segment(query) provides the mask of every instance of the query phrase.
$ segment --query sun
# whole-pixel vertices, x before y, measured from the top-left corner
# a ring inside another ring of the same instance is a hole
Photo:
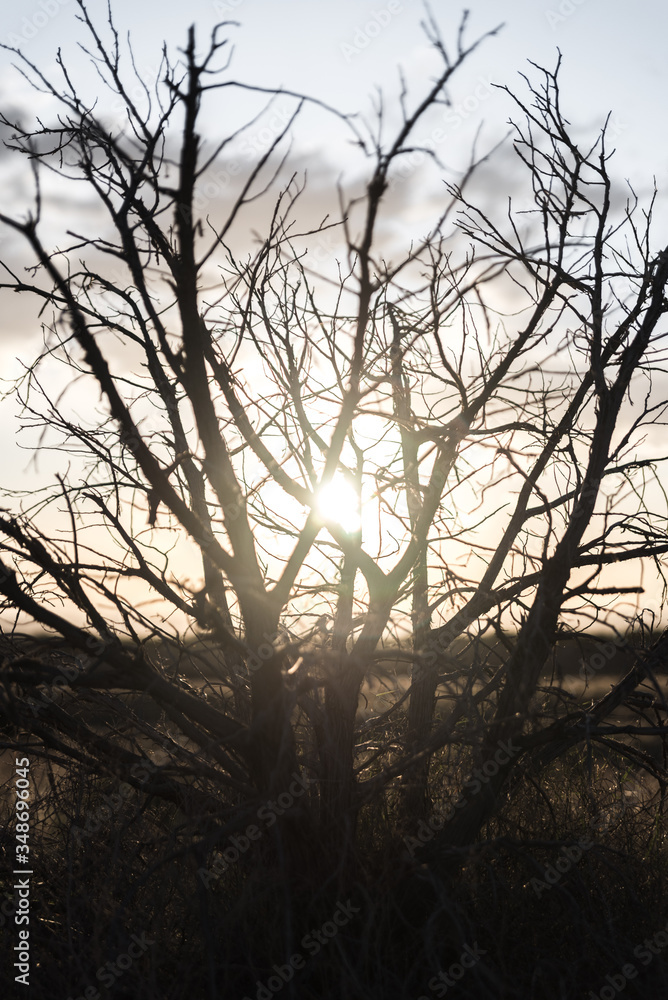
[[[328,485],[320,488],[316,495],[316,511],[325,522],[332,522],[338,525],[348,532],[352,533],[360,529],[361,514],[358,494],[352,484],[341,475],[336,475]]]

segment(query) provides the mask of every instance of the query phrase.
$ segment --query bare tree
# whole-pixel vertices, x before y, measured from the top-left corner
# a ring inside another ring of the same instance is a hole
[[[162,79],[138,101],[113,21],[99,30],[79,0],[98,76],[127,109],[124,129],[116,130],[77,85],[61,56],[57,82],[17,51],[20,69],[60,107],[50,123],[4,119],[10,149],[28,158],[36,187],[29,218],[0,217],[30,248],[34,265],[22,275],[5,258],[3,287],[40,300],[45,347],[15,387],[25,420],[72,463],[51,488],[21,501],[8,495],[0,518],[4,607],[63,639],[57,657],[41,657],[15,641],[4,664],[4,713],[34,751],[126,776],[137,754],[118,730],[100,735],[77,709],[103,689],[145,692],[178,730],[144,728],[143,736],[173,756],[174,771],[149,785],[155,794],[189,806],[204,831],[206,816],[244,824],[248,804],[285,791],[299,769],[313,780],[307,808],[283,818],[284,848],[302,863],[305,833],[335,848],[335,863],[355,856],[358,811],[390,796],[398,779],[404,826],[427,814],[434,791],[433,762],[458,745],[483,762],[502,744],[516,748],[481,792],[464,785],[457,811],[425,852],[436,867],[452,848],[472,843],[500,805],[520,762],[543,763],[577,743],[610,740],[606,719],[663,661],[664,638],[615,689],[589,710],[563,708],[561,691],[542,692],[540,679],[559,640],[602,620],[626,628],[616,600],[642,588],[610,575],[609,568],[639,565],[668,551],[658,465],[666,456],[643,441],[664,420],[663,346],[668,254],[650,243],[652,203],[641,211],[632,190],[625,205],[613,188],[605,127],[588,149],[575,142],[560,106],[558,72],[539,69],[515,103],[514,148],[530,192],[530,210],[485,197],[475,178],[495,169],[492,155],[444,186],[444,208],[425,237],[391,261],[379,232],[401,163],[417,150],[439,170],[442,164],[418,136],[426,114],[446,103],[453,78],[483,39],[467,44],[464,20],[452,54],[431,21],[426,30],[443,63],[440,75],[418,100],[403,89],[395,132],[384,111],[374,126],[285,91],[265,92],[292,101],[293,113],[229,196],[198,212],[198,193],[244,129],[205,141],[199,124],[203,103],[264,92],[233,80],[226,64],[225,24],[216,28],[203,55],[192,30],[177,62],[164,51]],[[298,229],[302,178],[290,174],[286,137],[308,103],[350,130],[368,171],[361,194],[340,193],[340,219]],[[46,172],[85,188],[98,209],[88,228],[46,238]],[[395,658],[411,665],[409,694],[366,722],[358,716],[363,685],[380,661]],[[265,233],[248,256],[233,251],[233,233],[268,195],[275,199]],[[308,253],[327,232],[343,243],[337,273],[317,274]],[[196,690],[164,652],[178,648],[216,684]],[[77,409],[71,387],[55,399],[47,373],[58,361],[88,404]],[[56,699],[53,682],[68,663],[67,684]],[[347,520],[324,506],[335,490]],[[667,707],[657,683],[657,710]]]

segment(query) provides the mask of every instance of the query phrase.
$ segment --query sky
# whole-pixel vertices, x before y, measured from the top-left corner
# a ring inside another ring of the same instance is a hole
[[[668,33],[668,8],[658,0],[504,0],[477,0],[471,7],[465,40],[469,43],[503,23],[497,36],[486,39],[456,76],[450,94],[453,104],[438,153],[453,164],[465,162],[475,130],[482,125],[481,145],[486,149],[507,132],[512,103],[492,84],[502,84],[522,93],[521,72],[537,77],[528,60],[553,69],[559,49],[563,55],[561,82],[564,112],[579,132],[594,137],[609,112],[611,140],[617,148],[612,171],[620,178],[630,178],[639,194],[648,193],[654,176],[660,189],[668,191],[668,161],[666,145],[668,70],[664,44]],[[346,112],[368,112],[378,87],[384,92],[389,122],[396,115],[400,65],[408,84],[418,89],[439,69],[421,26],[426,7],[416,0],[380,0],[376,3],[335,0],[192,0],[188,3],[113,0],[112,11],[120,35],[131,34],[139,74],[151,86],[157,75],[163,38],[172,52],[184,44],[188,26],[194,22],[201,48],[218,20],[231,22],[225,32],[233,46],[232,73],[239,80],[259,86],[284,88],[315,97]],[[52,72],[59,47],[91,95],[99,96],[100,87],[77,43],[84,39],[76,0],[22,0],[4,5],[0,19],[0,42],[20,48],[39,68]],[[303,160],[336,162],[346,155],[342,143],[335,144],[331,116],[308,113],[298,139]],[[0,105],[43,110],[44,98],[35,95],[12,67],[13,53],[0,50]],[[253,104],[235,93],[234,100],[212,99],[204,110],[212,135],[244,117]],[[452,51],[463,8],[456,4],[435,0],[430,9]],[[107,0],[89,0],[90,16],[104,28]],[[285,115],[292,105],[285,101],[276,108]],[[668,235],[668,223],[658,219],[657,226]]]
[[[508,131],[513,107],[507,95],[492,86],[501,83],[522,94],[522,71],[538,79],[528,60],[552,69],[561,50],[562,105],[576,132],[593,138],[610,112],[610,140],[617,148],[611,171],[620,179],[629,178],[640,195],[647,195],[655,177],[660,190],[668,191],[667,121],[668,63],[665,57],[665,40],[668,35],[668,8],[657,0],[498,0],[479,0],[472,4],[465,39],[468,43],[503,23],[497,36],[486,39],[456,76],[450,92],[453,107],[445,117],[445,138],[439,143],[438,154],[451,165],[464,165],[476,130],[481,126],[480,149],[488,149]],[[426,7],[416,0],[380,0],[376,3],[335,0],[192,0],[188,3],[113,0],[112,11],[120,35],[131,34],[139,74],[150,87],[158,74],[163,38],[172,53],[184,44],[188,27],[193,22],[202,48],[217,20],[231,21],[225,32],[234,48],[231,69],[237,80],[260,86],[284,88],[312,96],[343,111],[369,113],[378,87],[384,94],[388,123],[397,119],[398,66],[417,93],[439,68],[421,26]],[[85,38],[76,0],[22,0],[4,5],[0,19],[0,43],[19,47],[38,67],[52,73],[58,48],[92,97],[106,98],[77,43]],[[327,184],[347,153],[330,115],[307,112],[296,141],[303,162],[314,169],[327,163]],[[12,68],[13,53],[0,50],[0,106],[44,111],[46,104]],[[258,104],[227,91],[206,104],[204,116],[213,136],[241,120]],[[430,8],[451,51],[463,9],[457,4],[435,0]],[[95,21],[105,28],[107,0],[91,0],[87,7]],[[14,191],[7,183],[0,187],[0,206],[13,205]],[[668,212],[657,220],[657,235],[668,237]],[[285,99],[276,104],[280,120],[294,105]],[[2,167],[11,173],[13,161],[3,156]],[[12,326],[17,305],[9,305]],[[428,128],[418,138],[429,139]]]
[[[447,163],[464,164],[474,135],[480,126],[482,148],[489,148],[508,131],[512,102],[494,83],[522,92],[521,72],[538,78],[528,59],[552,70],[561,51],[562,107],[578,133],[595,137],[609,112],[610,134],[617,151],[610,171],[619,179],[629,178],[640,195],[647,195],[653,182],[668,196],[667,116],[668,68],[664,50],[668,31],[668,8],[657,0],[482,0],[473,1],[465,38],[467,43],[503,24],[498,33],[484,41],[454,80],[441,153]],[[193,22],[202,48],[216,22],[231,21],[225,32],[234,46],[231,75],[247,84],[301,92],[346,112],[370,112],[378,87],[385,95],[388,122],[396,119],[400,67],[409,86],[419,91],[438,69],[423,30],[424,4],[407,0],[381,0],[371,3],[346,0],[189,0],[188,4],[149,0],[112,0],[112,11],[121,36],[130,31],[138,71],[149,87],[157,76],[163,39],[172,52],[184,44],[188,27]],[[4,6],[0,18],[0,43],[18,47],[41,69],[52,72],[59,47],[93,98],[99,86],[76,42],[83,39],[76,0],[21,0]],[[296,141],[296,153],[315,175],[315,193],[332,184],[347,155],[340,136],[327,114],[307,113]],[[0,295],[0,376],[15,375],[40,343],[39,322],[18,296]],[[0,107],[41,112],[47,105],[12,68],[13,54],[0,50]],[[28,470],[30,455],[18,449],[11,429],[0,441],[5,487],[31,483],[51,466],[46,458],[37,469]],[[211,99],[203,117],[213,136],[240,122],[255,105],[236,96],[234,100]],[[459,5],[434,0],[430,7],[446,42],[453,52],[462,9]],[[430,207],[431,195],[416,185],[407,185],[402,204],[418,219],[422,207]],[[95,20],[104,23],[107,0],[91,0],[87,7]],[[657,209],[656,232],[668,238],[668,208]],[[0,207],[13,208],[14,186],[0,184]],[[0,404],[0,418],[6,428],[13,428],[11,403]],[[0,152],[0,169],[13,178],[13,160]],[[85,206],[62,202],[62,213],[82,212]],[[502,179],[511,191],[515,182],[513,165]],[[10,246],[0,232],[0,254]],[[290,106],[278,103],[279,117]]]
[[[668,173],[662,134],[666,124],[665,96],[668,73],[665,56],[668,12],[660,0],[641,0],[635,4],[618,0],[485,0],[471,4],[469,39],[504,23],[502,32],[479,49],[471,75],[514,86],[518,71],[527,70],[527,59],[552,67],[558,47],[564,55],[564,90],[574,121],[596,125],[610,109],[619,127],[618,148],[629,169],[650,166],[665,177]],[[269,86],[281,85],[317,96],[346,110],[356,111],[377,85],[396,91],[397,65],[405,66],[410,78],[424,74],[427,45],[419,22],[424,18],[424,4],[407,0],[386,4],[323,0],[220,0],[216,3],[197,0],[186,5],[114,0],[117,21],[129,24],[138,40],[156,43],[156,28],[171,41],[182,42],[187,24],[194,21],[203,34],[218,16],[238,20],[241,26],[232,30],[236,46],[234,62],[240,78]],[[436,0],[432,9],[446,40],[453,37],[461,15],[460,5]],[[481,118],[493,115],[493,106],[486,102],[476,112]],[[465,73],[460,98],[468,97]],[[43,34],[57,34],[55,24]],[[45,44],[38,37],[34,47]],[[140,5],[141,19],[135,14]]]
[[[188,24],[195,23],[202,43],[217,20],[239,21],[228,30],[235,47],[233,66],[239,79],[260,85],[285,87],[309,94],[349,112],[361,109],[377,85],[396,94],[398,64],[403,66],[409,80],[423,77],[431,62],[420,23],[424,16],[424,4],[407,0],[378,0],[377,4],[346,0],[190,0],[189,4],[123,0],[113,0],[114,18],[121,34],[130,30],[142,74],[148,79],[157,66],[163,37],[171,48],[184,44]],[[504,22],[502,31],[483,45],[452,93],[456,103],[471,97],[479,83],[491,81],[516,86],[518,72],[528,70],[528,59],[552,68],[559,48],[564,58],[563,83],[565,102],[573,121],[594,128],[612,111],[621,172],[668,178],[665,144],[666,109],[668,10],[659,0],[537,0],[478,0],[471,5],[468,36],[470,40]],[[26,55],[41,67],[52,64],[58,46],[71,50],[82,31],[76,22],[76,0],[23,0],[4,7],[0,19],[0,42],[21,46]],[[462,12],[458,4],[435,0],[431,8],[446,41],[453,39]],[[15,101],[18,80],[10,68],[11,54],[0,54],[0,99]],[[470,113],[478,121],[498,116],[500,106],[496,95],[488,95]],[[94,17],[104,16],[107,0],[91,0],[88,8]]]
[[[452,105],[437,153],[452,165],[464,165],[474,133],[481,126],[480,148],[488,149],[507,132],[511,101],[492,84],[503,84],[522,94],[522,71],[537,77],[528,60],[553,69],[559,50],[562,54],[562,105],[575,128],[593,139],[609,112],[611,116],[610,134],[617,149],[611,172],[621,180],[629,178],[640,195],[648,195],[655,176],[659,189],[668,193],[667,119],[668,61],[665,57],[665,40],[668,36],[668,8],[657,0],[493,0],[478,0],[472,5],[465,40],[469,43],[503,23],[498,35],[486,39],[457,75],[450,93]],[[188,27],[193,22],[202,47],[216,22],[231,21],[225,32],[233,43],[232,72],[238,80],[260,86],[284,88],[315,97],[343,111],[369,113],[373,96],[381,89],[386,96],[387,118],[396,121],[399,65],[409,85],[419,90],[438,68],[423,30],[424,4],[407,0],[379,0],[375,3],[342,0],[190,0],[188,4],[150,1],[113,0],[112,11],[120,35],[130,32],[140,76],[150,86],[157,76],[163,38],[172,52],[184,44]],[[59,47],[91,95],[99,96],[99,85],[77,43],[84,38],[76,0],[20,0],[4,5],[0,19],[0,42],[18,48],[41,69],[52,72]],[[305,114],[295,149],[309,169],[316,191],[332,186],[347,149],[326,113]],[[5,374],[18,372],[16,356],[34,349],[40,337],[35,314],[19,297],[0,293],[4,328],[0,332],[0,363]],[[0,107],[44,111],[44,97],[34,94],[12,66],[14,54],[0,50]],[[244,103],[237,92],[232,100],[212,99],[204,111],[213,136],[246,116],[253,102]],[[434,0],[431,10],[449,47],[453,50],[462,10],[457,4]],[[432,200],[418,185],[407,184],[399,208],[409,219],[432,211]],[[15,187],[6,181],[19,170],[26,179],[25,162],[0,154],[6,182],[0,186],[0,207],[15,209]],[[6,438],[0,449],[14,470],[25,466],[24,459]],[[104,27],[107,0],[89,0],[90,15]],[[668,213],[659,209],[655,223],[658,238],[668,238]],[[504,182],[512,191],[517,165],[511,160]],[[294,106],[285,101],[277,105],[280,120]],[[75,212],[79,206],[61,201],[61,212]],[[0,232],[0,251],[14,245]],[[490,185],[490,196],[496,196],[496,181]]]

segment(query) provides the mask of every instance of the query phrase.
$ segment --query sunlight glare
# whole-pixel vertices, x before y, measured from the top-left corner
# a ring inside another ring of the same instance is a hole
[[[360,527],[360,510],[358,496],[352,484],[342,477],[337,475],[329,485],[320,488],[317,495],[316,511],[324,521],[330,521],[339,525],[348,532],[358,531]]]

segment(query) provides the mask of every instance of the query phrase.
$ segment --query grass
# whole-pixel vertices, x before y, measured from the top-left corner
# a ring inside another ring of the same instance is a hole
[[[286,878],[270,832],[205,887],[197,871],[216,855],[196,856],[187,847],[196,837],[195,824],[182,812],[139,791],[106,815],[114,783],[88,774],[47,768],[31,832],[32,887],[30,937],[33,962],[30,998],[138,997],[148,1000],[266,997],[365,1000],[450,996],[480,1000],[575,1000],[620,983],[621,967],[632,961],[638,976],[625,984],[623,997],[668,995],[668,970],[662,948],[646,964],[633,952],[668,924],[662,797],[654,783],[609,757],[589,762],[574,750],[538,777],[527,773],[497,817],[446,880],[439,880],[405,849],[392,796],[363,810],[359,818],[358,868],[341,899],[341,885],[307,873],[335,870],[316,842],[304,853],[304,880]],[[448,803],[468,763],[444,754],[435,762],[432,793],[436,813]],[[563,874],[553,866],[566,855],[563,846],[585,839],[594,842]],[[82,837],[71,832],[93,815],[98,826]],[[341,904],[349,906],[349,919],[339,927],[331,919]],[[325,927],[336,932],[321,943],[308,935]],[[2,876],[2,896],[11,898],[12,875]],[[16,931],[10,919],[5,939],[9,953]],[[5,857],[12,850],[5,805]],[[551,864],[559,878],[549,888],[545,874]],[[479,955],[470,969],[463,969],[462,955]],[[293,954],[299,966],[289,977]],[[2,969],[12,970],[8,952]],[[9,975],[7,996],[15,995]]]
[[[121,793],[121,782],[110,772],[102,777],[75,765],[33,760],[31,800],[31,984],[29,994],[14,982],[12,950],[18,938],[13,919],[13,751],[0,760],[0,777],[7,793],[0,801],[0,901],[4,901],[0,982],[7,997],[29,996],[31,1000],[134,998],[145,1000],[272,1000],[414,1000],[444,996],[469,1000],[588,1000],[622,994],[623,998],[668,996],[668,947],[667,854],[665,841],[664,794],[659,781],[624,758],[622,745],[596,743],[590,756],[576,747],[539,772],[523,762],[502,809],[446,874],[437,877],[405,839],[418,831],[401,820],[397,786],[360,810],[354,870],[345,872],[316,835],[303,834],[296,864],[285,857],[277,824],[259,821],[256,806],[239,819],[233,831],[239,839],[251,823],[261,830],[230,863],[222,864],[233,840],[227,826],[239,811],[233,792],[209,773],[193,776],[184,799],[172,803],[147,794],[148,783]],[[443,814],[476,764],[467,745],[453,743],[433,757],[430,790],[433,817]],[[107,696],[80,695],[80,711],[98,710],[97,726],[110,727]],[[391,717],[373,738],[385,744],[402,736],[402,717]],[[299,756],[305,770],[313,753],[307,730],[298,727]],[[387,698],[370,686],[366,715],[385,710]],[[118,743],[141,753],[136,733],[117,731]],[[291,805],[296,825],[312,790]],[[219,804],[218,815],[204,815],[206,796]],[[611,678],[602,674],[593,680],[603,694]],[[153,756],[169,778],[169,756]],[[575,679],[579,660],[566,658]],[[365,771],[366,778],[381,768],[378,760]],[[166,720],[149,720],[160,731]]]

